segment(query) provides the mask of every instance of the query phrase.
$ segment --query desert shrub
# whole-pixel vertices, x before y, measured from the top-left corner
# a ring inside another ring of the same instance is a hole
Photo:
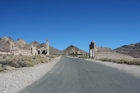
[[[90,57],[88,56],[77,56],[80,58],[86,59]]]
[[[13,58],[13,56],[10,56],[10,58]]]
[[[136,63],[138,65],[140,65],[140,60],[137,60]]]
[[[97,60],[106,61],[114,61],[112,59],[106,58],[101,58]]]
[[[24,56],[21,54],[19,54],[19,56]]]
[[[12,56],[9,54],[7,54],[7,56]]]
[[[120,59],[112,59],[112,62],[117,63],[121,62],[120,61]]]
[[[33,61],[33,57],[31,56],[27,56],[26,55],[25,60],[32,62]]]
[[[38,55],[32,57],[34,64],[43,63],[49,62],[48,61],[48,59],[46,57]]]
[[[3,61],[2,64],[4,65],[8,65],[16,68],[23,67],[30,67],[35,65],[36,64],[40,63],[44,63],[48,62],[48,59],[44,57],[37,55],[35,56],[14,56],[11,58],[9,58]]]
[[[51,58],[55,58],[55,56],[53,55],[51,55]]]
[[[129,62],[130,65],[140,65],[140,60],[136,59],[134,60]]]
[[[47,58],[43,58],[43,56],[40,60],[41,63],[47,63],[48,61],[48,59]]]
[[[33,66],[33,62],[23,58],[19,57],[19,58],[8,59],[4,62],[3,63],[4,65],[8,65],[16,68],[22,67],[26,67]]]
[[[61,55],[50,55],[51,58],[55,58]]]
[[[109,61],[118,63],[122,64],[123,62],[123,64],[136,65],[140,65],[140,59],[136,59],[132,61],[133,60],[121,59],[113,59],[105,58],[101,58],[96,60],[107,61]]]
[[[6,62],[8,63],[6,64],[16,68],[20,67],[18,63],[18,60],[14,59],[10,62]]]
[[[0,64],[0,72],[4,70],[4,67],[3,69],[2,64]]]
[[[127,63],[131,62],[125,59],[121,59],[120,62],[122,63],[129,64]]]
[[[3,55],[2,58],[5,59],[8,57],[5,55]]]
[[[41,58],[41,63],[45,63],[46,62],[42,59]]]
[[[18,63],[20,67],[30,67],[34,66],[34,63],[26,60],[22,61],[19,61]]]

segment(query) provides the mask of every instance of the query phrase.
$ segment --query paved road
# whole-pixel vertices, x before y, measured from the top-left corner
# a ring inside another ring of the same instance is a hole
[[[138,78],[132,75],[122,72],[119,71],[115,69],[105,66],[101,64],[89,61],[86,61],[82,59],[73,58],[69,58],[64,56],[62,56],[61,60],[56,65],[56,66],[43,77],[39,80],[20,92],[21,93],[140,93],[140,78]]]

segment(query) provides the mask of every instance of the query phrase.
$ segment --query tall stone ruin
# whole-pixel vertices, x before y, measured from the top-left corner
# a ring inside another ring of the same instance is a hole
[[[49,40],[47,38],[46,42],[47,48],[47,55],[49,55]]]
[[[95,42],[93,40],[89,46],[89,58],[90,58],[94,59],[95,57]]]

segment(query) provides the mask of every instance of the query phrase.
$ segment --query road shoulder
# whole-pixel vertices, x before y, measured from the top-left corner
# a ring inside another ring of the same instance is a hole
[[[62,56],[58,57],[47,63],[40,64],[33,67],[29,67],[19,68],[19,69],[4,73],[0,73],[0,93],[16,93],[20,91],[22,89],[30,85],[41,78],[43,76],[48,72],[58,63],[61,58],[61,57]]]
[[[87,60],[98,63],[111,67],[119,70],[123,72],[129,73],[140,78],[140,66],[136,65],[120,64],[112,62],[105,62],[97,60],[89,59],[84,59]]]

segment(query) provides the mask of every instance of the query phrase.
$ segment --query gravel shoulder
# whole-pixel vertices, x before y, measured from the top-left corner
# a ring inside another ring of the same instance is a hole
[[[119,64],[111,62],[105,62],[97,60],[89,59],[85,59],[87,60],[99,63],[110,67],[115,68],[119,70],[124,72],[129,73],[140,78],[140,66],[136,65],[131,65],[123,64]]]
[[[43,76],[57,64],[61,58],[62,57],[58,57],[56,58],[51,61],[47,63],[45,63],[39,64],[33,67],[29,67],[19,68],[11,71],[3,72],[0,73],[0,93],[16,93],[20,91],[22,89],[30,85],[34,82],[38,80]]]

